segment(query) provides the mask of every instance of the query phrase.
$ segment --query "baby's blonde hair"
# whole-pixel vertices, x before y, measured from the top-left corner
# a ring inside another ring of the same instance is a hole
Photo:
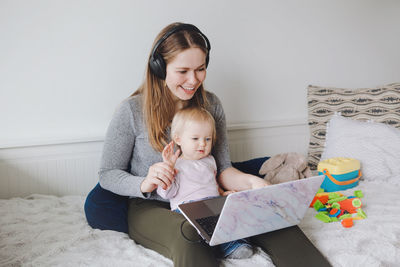
[[[181,135],[184,130],[187,123],[190,122],[205,122],[209,123],[212,127],[212,145],[214,145],[216,140],[216,134],[215,121],[213,117],[206,109],[199,107],[189,107],[181,110],[176,113],[173,118],[171,126],[171,139],[175,141],[175,137]]]

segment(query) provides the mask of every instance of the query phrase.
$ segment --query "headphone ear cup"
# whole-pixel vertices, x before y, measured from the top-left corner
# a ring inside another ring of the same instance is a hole
[[[150,68],[154,75],[155,75],[159,78],[164,80],[166,77],[166,65],[164,60],[162,56],[158,53],[154,53],[150,60]]]

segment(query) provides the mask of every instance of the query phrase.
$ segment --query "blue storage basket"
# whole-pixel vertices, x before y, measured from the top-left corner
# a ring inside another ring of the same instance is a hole
[[[350,172],[338,175],[331,175],[327,169],[324,169],[322,172],[318,172],[319,175],[325,175],[325,178],[321,186],[326,192],[331,192],[345,190],[351,188],[352,188],[358,185],[358,182],[361,176],[361,171],[357,170]]]

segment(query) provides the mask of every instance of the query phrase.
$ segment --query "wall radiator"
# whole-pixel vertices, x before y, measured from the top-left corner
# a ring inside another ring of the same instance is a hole
[[[75,141],[46,144],[6,147],[0,148],[0,198],[5,199],[13,197],[23,197],[33,194],[41,194],[61,196],[66,195],[86,195],[98,182],[97,174],[103,143],[102,139],[93,141]],[[309,133],[305,120],[299,120],[251,123],[228,125],[228,137],[232,161],[242,161],[257,157],[269,156],[285,152],[298,152],[306,155]]]

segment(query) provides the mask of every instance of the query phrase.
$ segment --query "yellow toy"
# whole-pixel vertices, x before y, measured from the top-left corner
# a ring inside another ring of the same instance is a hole
[[[360,162],[356,159],[340,157],[335,157],[337,158],[332,158],[321,161],[318,165],[318,171],[319,175],[325,175],[325,179],[321,186],[326,192],[331,192],[348,189],[354,187],[358,185],[358,181],[361,177]]]

